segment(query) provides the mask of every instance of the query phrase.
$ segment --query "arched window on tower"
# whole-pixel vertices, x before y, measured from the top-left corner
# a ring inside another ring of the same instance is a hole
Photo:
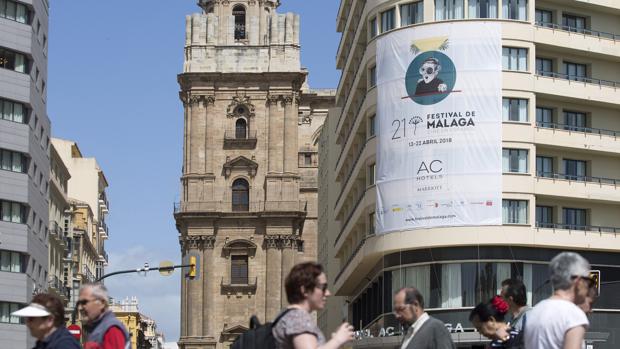
[[[234,17],[235,23],[235,29],[234,36],[235,40],[242,40],[246,39],[246,12],[245,7],[240,5],[236,5],[233,9],[232,13]]]
[[[235,126],[235,138],[238,139],[247,139],[247,123],[245,119],[241,118],[240,118],[236,121]]]
[[[249,186],[248,182],[244,179],[237,179],[233,182],[232,189],[232,211],[249,211]]]

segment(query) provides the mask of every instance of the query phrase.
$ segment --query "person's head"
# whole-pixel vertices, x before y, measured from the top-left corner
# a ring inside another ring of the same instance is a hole
[[[323,271],[323,267],[319,264],[314,262],[306,262],[295,265],[291,270],[285,280],[285,287],[287,299],[290,304],[300,304],[305,303],[309,306],[310,310],[320,310],[325,306],[326,298],[332,294],[327,288],[327,278]]]
[[[400,323],[407,325],[413,324],[424,312],[424,300],[422,294],[415,287],[405,287],[396,292],[394,299],[393,311],[396,318]]]
[[[506,301],[509,305],[511,311],[515,311],[522,307],[527,305],[527,297],[526,288],[524,284],[521,280],[511,278],[505,280],[501,282],[502,287],[501,291],[501,295]]]
[[[502,296],[494,296],[490,301],[481,303],[474,308],[470,314],[469,319],[477,330],[479,332],[484,336],[490,339],[498,339],[497,332],[500,327],[506,324],[504,318],[509,309],[509,306]]]
[[[430,57],[424,60],[419,70],[425,83],[429,83],[430,81],[434,80],[441,70],[441,66],[438,59]]]
[[[588,291],[593,285],[593,281],[590,277],[590,265],[588,261],[578,254],[573,252],[562,252],[552,259],[549,266],[550,280],[554,291],[567,291],[573,298],[573,303],[578,304],[583,303]]]
[[[26,325],[30,331],[31,335],[39,340],[43,339],[55,329],[63,326],[65,321],[64,312],[64,306],[62,302],[57,296],[45,293],[34,295],[30,305],[13,313],[13,315],[25,318]]]
[[[77,304],[84,322],[88,324],[98,319],[108,308],[108,294],[107,289],[102,283],[87,283],[80,288],[79,297]]]
[[[583,303],[577,304],[584,312],[587,316],[588,315],[592,314],[593,310],[593,305],[596,300],[598,296],[597,293],[596,288],[592,287],[593,288],[590,288],[586,297],[585,298]]]

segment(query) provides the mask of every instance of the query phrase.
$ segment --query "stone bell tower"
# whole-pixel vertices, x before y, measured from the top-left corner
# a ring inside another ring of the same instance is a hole
[[[273,319],[287,303],[282,280],[296,262],[316,259],[317,249],[316,207],[318,159],[316,141],[328,109],[334,103],[333,90],[310,91],[304,84],[307,73],[300,65],[299,15],[276,13],[280,0],[201,0],[198,4],[203,12],[187,16],[183,74],[179,74],[180,96],[184,106],[184,152],[180,202],[175,205],[175,216],[184,262],[192,255],[198,259],[198,276],[194,279],[183,278],[182,285],[180,348],[227,348],[238,335],[247,329],[249,316],[255,314],[263,321]]]

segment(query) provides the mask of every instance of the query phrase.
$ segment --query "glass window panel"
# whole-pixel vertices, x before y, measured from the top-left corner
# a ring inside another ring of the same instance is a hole
[[[11,220],[11,203],[6,201],[2,201],[1,209],[2,219],[4,221],[10,222]]]
[[[13,121],[21,123],[24,123],[24,114],[23,105],[19,103],[14,103],[13,106],[14,107],[13,114]]]
[[[13,121],[13,103],[9,101],[4,101],[3,104],[3,118],[7,120]]]
[[[6,13],[6,17],[10,19],[15,20],[16,19],[15,14],[16,16],[16,3],[15,3],[11,1],[7,1]]]
[[[24,223],[22,222],[21,211],[21,204],[17,203],[12,203],[11,217],[11,222],[18,223]]]
[[[5,170],[10,170],[12,169],[11,162],[12,157],[10,152],[7,150],[2,150],[0,155],[1,159],[0,169]]]
[[[394,9],[390,9],[381,13],[381,33],[394,29],[394,25],[395,11]]]
[[[377,19],[375,16],[370,22],[370,32],[371,38],[376,36],[377,34]]]
[[[10,310],[9,303],[1,302],[0,303],[0,322],[5,323],[9,323],[10,319]]]
[[[10,271],[11,267],[11,260],[10,255],[8,251],[1,251],[0,254],[0,271]]]
[[[503,216],[503,223],[508,224],[527,224],[527,210],[528,202],[524,200],[503,200],[502,204]]]
[[[25,59],[24,55],[16,53],[15,56],[14,70],[18,72],[24,73],[26,72],[25,63]]]
[[[19,253],[13,252],[11,254],[11,266],[10,271],[13,272],[21,272],[21,257]]]
[[[522,71],[526,71],[527,69],[527,50],[522,48],[518,50],[518,58],[519,60],[517,70]]]
[[[461,294],[461,287],[464,287],[467,278],[462,278],[461,264],[443,264],[441,271],[441,308],[451,308],[463,306],[463,298],[469,295],[464,288]]]
[[[12,171],[17,172],[23,172],[22,163],[22,155],[19,153],[16,152],[12,153]]]
[[[436,0],[435,3],[435,19],[438,20],[442,20],[446,19],[445,16],[445,11],[446,5],[445,1],[447,0]]]
[[[9,311],[12,313],[18,310],[19,310],[19,304],[14,303],[10,303]],[[12,316],[12,314],[10,318],[10,323],[17,324],[21,323],[20,322],[20,318],[16,316]]]
[[[17,4],[17,7],[16,20],[21,23],[26,23],[27,21],[27,15],[26,6],[25,6],[21,4]]]
[[[0,17],[6,17],[6,4],[7,0],[0,0]]]

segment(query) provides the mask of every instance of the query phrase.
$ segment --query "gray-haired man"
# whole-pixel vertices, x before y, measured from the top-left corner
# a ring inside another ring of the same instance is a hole
[[[107,290],[103,284],[95,283],[91,284],[86,284],[81,287],[77,304],[80,309],[83,324],[87,334],[87,339],[83,347],[85,349],[129,349],[131,344],[129,335],[123,324],[117,320],[112,311],[108,309],[108,295]]]
[[[554,292],[551,297],[538,303],[528,314],[524,332],[525,342],[525,347],[529,349],[582,349],[584,337],[589,322],[584,312],[576,305],[584,302],[588,294],[589,288],[593,287],[593,282],[590,278],[589,272],[590,268],[588,261],[578,254],[570,252],[563,252],[552,259],[549,266],[550,279]]]

